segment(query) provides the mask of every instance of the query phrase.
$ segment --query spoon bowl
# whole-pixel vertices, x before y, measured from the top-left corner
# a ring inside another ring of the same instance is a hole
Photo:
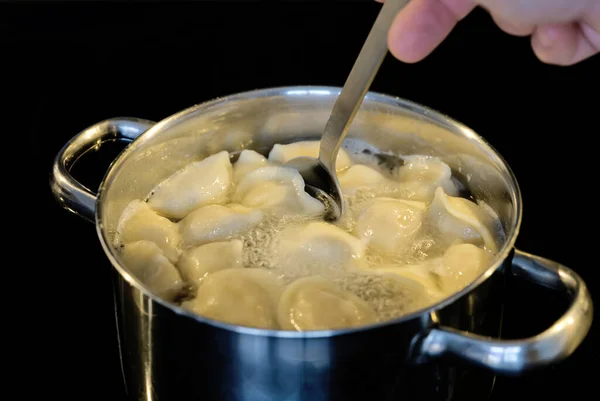
[[[298,157],[288,161],[284,166],[296,169],[300,174],[304,180],[306,192],[313,197],[321,201],[325,207],[324,219],[327,221],[335,221],[339,219],[344,212],[344,203],[342,193],[335,171],[331,172],[319,159],[310,157]]]
[[[380,11],[374,24],[333,107],[321,138],[319,158],[301,157],[288,161],[285,166],[297,169],[304,180],[306,192],[323,202],[326,208],[325,219],[334,220],[341,218],[344,212],[343,197],[336,173],[336,165],[337,155],[350,126],[380,66],[388,52],[387,39],[388,32],[397,13],[407,4],[409,0],[386,0]]]

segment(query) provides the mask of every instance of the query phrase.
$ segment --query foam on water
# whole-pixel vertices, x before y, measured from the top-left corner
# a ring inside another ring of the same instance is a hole
[[[344,272],[332,280],[342,289],[350,292],[367,302],[373,308],[377,315],[379,321],[384,321],[396,318],[409,313],[427,304],[427,299],[423,297],[423,288],[413,283],[391,275],[361,273],[355,272]]]
[[[235,237],[241,240],[244,244],[243,253],[243,260],[244,266],[248,268],[259,267],[274,269],[273,260],[273,256],[271,252],[273,242],[279,232],[283,229],[291,225],[307,222],[314,219],[306,216],[298,215],[294,215],[276,216],[265,213],[265,217],[261,223],[253,229]]]
[[[427,296],[422,284],[399,276],[393,277],[388,274],[376,273],[374,269],[386,265],[418,265],[428,260],[441,257],[448,246],[441,238],[441,234],[433,227],[424,222],[410,245],[393,254],[383,254],[367,246],[364,256],[364,265],[362,270],[351,270],[341,264],[310,263],[300,260],[286,260],[285,263],[277,262],[277,256],[274,252],[279,233],[287,227],[306,223],[320,218],[297,215],[275,216],[265,211],[263,220],[259,225],[244,233],[233,237],[243,241],[243,264],[245,268],[266,268],[271,270],[284,280],[286,284],[299,278],[314,275],[320,275],[333,281],[342,289],[350,292],[367,302],[375,311],[380,322],[396,318],[428,305],[431,301]],[[394,173],[403,163],[402,157],[393,155],[382,159],[375,154],[375,149],[346,149],[354,162],[374,168],[388,178],[389,182],[368,190],[358,190],[351,196],[345,196],[347,214],[334,225],[351,234],[362,211],[374,198],[381,197],[411,199],[410,189],[394,180]],[[505,235],[499,222],[495,228],[497,242],[502,243]],[[121,217],[119,225],[130,216],[134,209],[131,207],[126,209]],[[492,210],[482,202],[477,202],[480,207],[499,221]],[[120,244],[118,231],[114,243]]]

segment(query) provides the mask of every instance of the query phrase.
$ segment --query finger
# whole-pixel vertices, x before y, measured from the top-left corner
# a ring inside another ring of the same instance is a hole
[[[430,53],[446,38],[458,21],[465,17],[474,7],[474,0],[412,0],[396,17],[389,32],[388,39],[388,45],[391,53],[400,60],[409,63],[420,61]]]
[[[563,66],[573,65],[599,52],[600,48],[587,37],[586,30],[591,29],[585,24],[572,23],[570,24],[551,24],[541,25],[536,28],[532,36],[532,46],[535,53],[538,58],[545,63]]]
[[[492,14],[492,17],[497,26],[505,32],[512,35],[517,36],[528,36],[532,34],[534,30],[535,26],[530,24],[520,23],[515,23],[505,19],[497,15]]]
[[[518,1],[496,0],[478,0],[478,3],[492,14],[501,18],[506,21],[509,20],[516,24],[535,25],[546,23],[566,23],[572,21],[579,20],[597,0],[522,0]]]

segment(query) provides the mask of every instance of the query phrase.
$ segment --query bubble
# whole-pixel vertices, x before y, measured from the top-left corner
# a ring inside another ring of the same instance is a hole
[[[279,263],[276,252],[279,233],[285,228],[320,218],[292,214],[283,216],[269,214],[268,210],[263,210],[264,218],[259,225],[246,232],[230,238],[242,240],[242,260],[244,268],[265,268],[271,270],[287,284],[304,277],[318,275],[330,280],[342,289],[351,293],[368,303],[375,310],[379,321],[385,321],[405,315],[432,303],[432,299],[427,292],[426,285],[394,273],[382,273],[376,269],[383,266],[421,268],[426,269],[426,263],[432,260],[441,258],[450,244],[440,232],[425,221],[419,229],[418,234],[408,244],[400,244],[398,250],[383,254],[367,245],[361,270],[349,270],[349,266],[333,263],[322,263],[315,261],[292,260]],[[357,147],[354,151],[347,149],[355,162],[374,168],[389,179],[383,184],[366,189],[360,189],[350,195],[343,195],[346,206],[346,212],[342,218],[334,224],[341,229],[354,235],[353,231],[362,212],[375,198],[382,197],[411,200],[417,196],[415,186],[400,185],[396,177],[402,156],[389,155],[383,158],[377,154],[377,150]],[[504,233],[497,217],[486,204],[477,202],[484,209],[493,215],[498,224],[495,230],[500,243],[504,240]],[[177,302],[193,299],[192,287],[188,286],[184,288]],[[126,208],[120,219],[125,220],[132,212],[132,208]],[[121,245],[118,231],[113,233],[116,246]],[[432,280],[441,279],[434,274]],[[153,195],[151,192],[145,201]],[[423,273],[427,275],[427,269]]]
[[[347,273],[332,280],[342,289],[352,293],[368,303],[374,309],[380,322],[396,318],[416,310],[425,305],[428,300],[423,288],[395,278],[390,275],[363,273],[352,273]]]

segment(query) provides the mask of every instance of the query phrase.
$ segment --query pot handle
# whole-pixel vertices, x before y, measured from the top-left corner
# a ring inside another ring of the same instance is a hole
[[[54,161],[50,181],[51,188],[54,196],[62,207],[91,222],[95,222],[96,193],[87,188],[74,178],[69,172],[76,161],[89,150],[97,150],[104,141],[118,139],[132,141],[155,124],[155,122],[134,118],[124,117],[105,120],[89,127],[76,135],[60,150]]]
[[[445,327],[436,327],[429,331],[421,341],[417,354],[420,361],[448,356],[488,369],[500,374],[514,375],[558,362],[572,354],[588,333],[593,319],[593,307],[591,298],[585,284],[579,275],[570,269],[556,262],[517,250],[512,261],[512,273],[518,277],[555,290],[564,291],[572,298],[571,306],[550,328],[533,337],[517,340],[504,340],[486,337]]]

